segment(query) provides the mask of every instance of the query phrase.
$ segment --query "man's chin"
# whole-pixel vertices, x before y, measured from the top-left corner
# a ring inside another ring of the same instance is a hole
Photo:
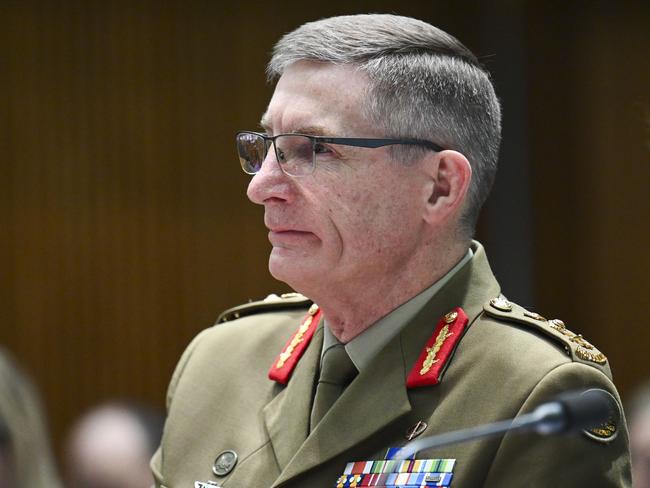
[[[314,278],[315,274],[308,260],[295,256],[292,257],[284,255],[284,253],[276,253],[272,252],[269,259],[269,269],[270,273],[274,278],[287,284],[293,289],[300,292],[307,281]]]

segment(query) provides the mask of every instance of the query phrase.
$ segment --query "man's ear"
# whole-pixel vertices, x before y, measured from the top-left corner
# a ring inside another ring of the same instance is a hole
[[[426,170],[431,181],[430,192],[426,209],[425,221],[435,223],[447,220],[460,211],[464,204],[471,180],[472,170],[469,162],[463,154],[452,150],[444,150],[434,155],[427,163]]]

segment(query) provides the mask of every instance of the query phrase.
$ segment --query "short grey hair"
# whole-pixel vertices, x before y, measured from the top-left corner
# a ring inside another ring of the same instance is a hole
[[[472,167],[473,176],[462,220],[462,228],[468,235],[472,234],[482,205],[488,197],[496,172],[501,133],[501,109],[488,73],[470,51],[454,37],[431,25],[412,18],[382,14],[370,14],[333,17],[305,24],[282,37],[275,46],[267,70],[269,81],[276,80],[291,63],[304,60],[356,66],[368,76],[370,86],[364,111],[371,121],[386,131],[386,137],[412,137],[430,140],[447,149],[457,150],[467,157]],[[412,159],[419,153],[411,148],[397,147],[403,158]]]

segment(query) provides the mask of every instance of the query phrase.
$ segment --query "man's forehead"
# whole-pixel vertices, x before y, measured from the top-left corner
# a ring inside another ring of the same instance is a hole
[[[342,115],[333,113],[300,113],[291,114],[288,110],[283,116],[276,119],[274,124],[274,120],[268,111],[261,118],[260,125],[266,133],[273,135],[283,133],[297,133],[318,136],[335,136],[346,135],[350,132],[355,133],[359,132],[358,125],[358,121],[351,121]]]
[[[280,78],[268,107],[261,119],[260,124],[267,132],[272,134],[296,132],[314,135],[344,135],[351,131],[355,133],[360,131],[367,132],[362,108],[365,97],[367,78],[352,68],[320,63],[298,62],[288,67]]]

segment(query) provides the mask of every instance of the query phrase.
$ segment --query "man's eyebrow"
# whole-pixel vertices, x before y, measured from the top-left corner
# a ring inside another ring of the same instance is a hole
[[[308,135],[319,136],[331,136],[331,131],[322,126],[316,125],[308,125],[306,126],[297,126],[292,130],[286,133],[296,133]],[[270,134],[271,132],[271,122],[266,113],[261,118],[259,125],[263,129],[265,133]]]
[[[318,136],[322,136],[331,135],[331,131],[322,126],[300,126],[295,129],[292,132],[309,135]]]

